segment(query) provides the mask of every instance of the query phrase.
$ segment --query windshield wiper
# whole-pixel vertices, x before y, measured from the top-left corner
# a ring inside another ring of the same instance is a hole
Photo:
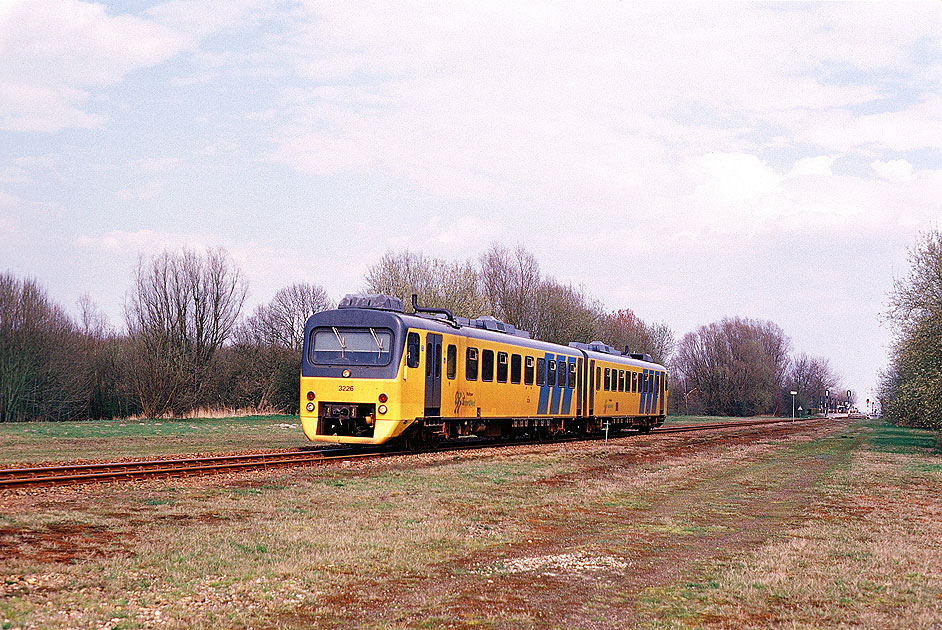
[[[371,334],[381,353],[385,351],[382,344],[379,340],[372,326],[369,330]]]
[[[346,349],[344,338],[341,335],[336,327],[331,327],[334,333],[339,342],[341,350],[341,358],[344,358],[345,349]]]

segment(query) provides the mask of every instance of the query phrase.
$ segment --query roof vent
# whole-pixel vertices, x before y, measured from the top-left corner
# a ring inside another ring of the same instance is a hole
[[[401,298],[379,294],[368,294],[364,295],[348,294],[339,302],[338,309],[354,308],[380,310],[404,313],[404,309]]]

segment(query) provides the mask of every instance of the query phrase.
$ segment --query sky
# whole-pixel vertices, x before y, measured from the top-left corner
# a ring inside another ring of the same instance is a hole
[[[364,273],[387,251],[408,250],[450,260],[475,259],[493,243],[523,246],[537,257],[544,273],[582,288],[611,310],[630,308],[647,323],[665,322],[679,337],[726,316],[775,321],[791,339],[793,352],[826,357],[861,401],[873,395],[893,334],[882,318],[893,281],[908,275],[908,251],[920,233],[939,227],[942,205],[942,2],[892,3],[396,2],[313,2],[234,0],[93,2],[0,0],[0,271],[37,279],[70,313],[86,294],[119,329],[137,261],[167,249],[225,247],[249,280],[248,312],[293,282],[319,283],[335,299],[363,289]]]

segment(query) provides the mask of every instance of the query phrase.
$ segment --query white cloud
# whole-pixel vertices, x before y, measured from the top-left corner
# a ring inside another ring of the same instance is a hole
[[[905,160],[897,159],[898,160],[880,161],[876,161],[871,164],[872,168],[881,178],[896,182],[908,182],[916,179],[912,164]]]
[[[68,128],[97,128],[104,124],[106,116],[89,110],[89,97],[94,89],[117,83],[132,70],[152,67],[196,46],[202,38],[216,30],[238,22],[248,8],[242,2],[196,2],[174,1],[151,7],[145,17],[126,14],[114,15],[101,4],[76,0],[39,1],[13,0],[0,5],[0,130],[52,132]]]
[[[832,168],[836,158],[829,156],[817,156],[813,157],[799,159],[795,164],[789,174],[791,176],[828,176],[833,175]]]

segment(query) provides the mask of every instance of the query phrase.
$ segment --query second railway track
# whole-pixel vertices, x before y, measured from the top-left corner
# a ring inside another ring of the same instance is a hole
[[[395,455],[408,454],[408,451],[381,451],[355,452],[350,449],[329,449],[230,455],[100,463],[80,463],[51,466],[0,469],[0,489],[93,483],[136,479],[193,476],[322,464],[338,460],[363,459]],[[651,430],[652,434],[671,433],[789,423],[794,421],[779,419],[768,419],[751,421],[664,426]],[[447,445],[441,450],[459,450],[507,445],[507,443],[477,442],[464,445]],[[517,442],[514,444],[530,444],[534,442]],[[626,437],[623,433],[614,437]]]

